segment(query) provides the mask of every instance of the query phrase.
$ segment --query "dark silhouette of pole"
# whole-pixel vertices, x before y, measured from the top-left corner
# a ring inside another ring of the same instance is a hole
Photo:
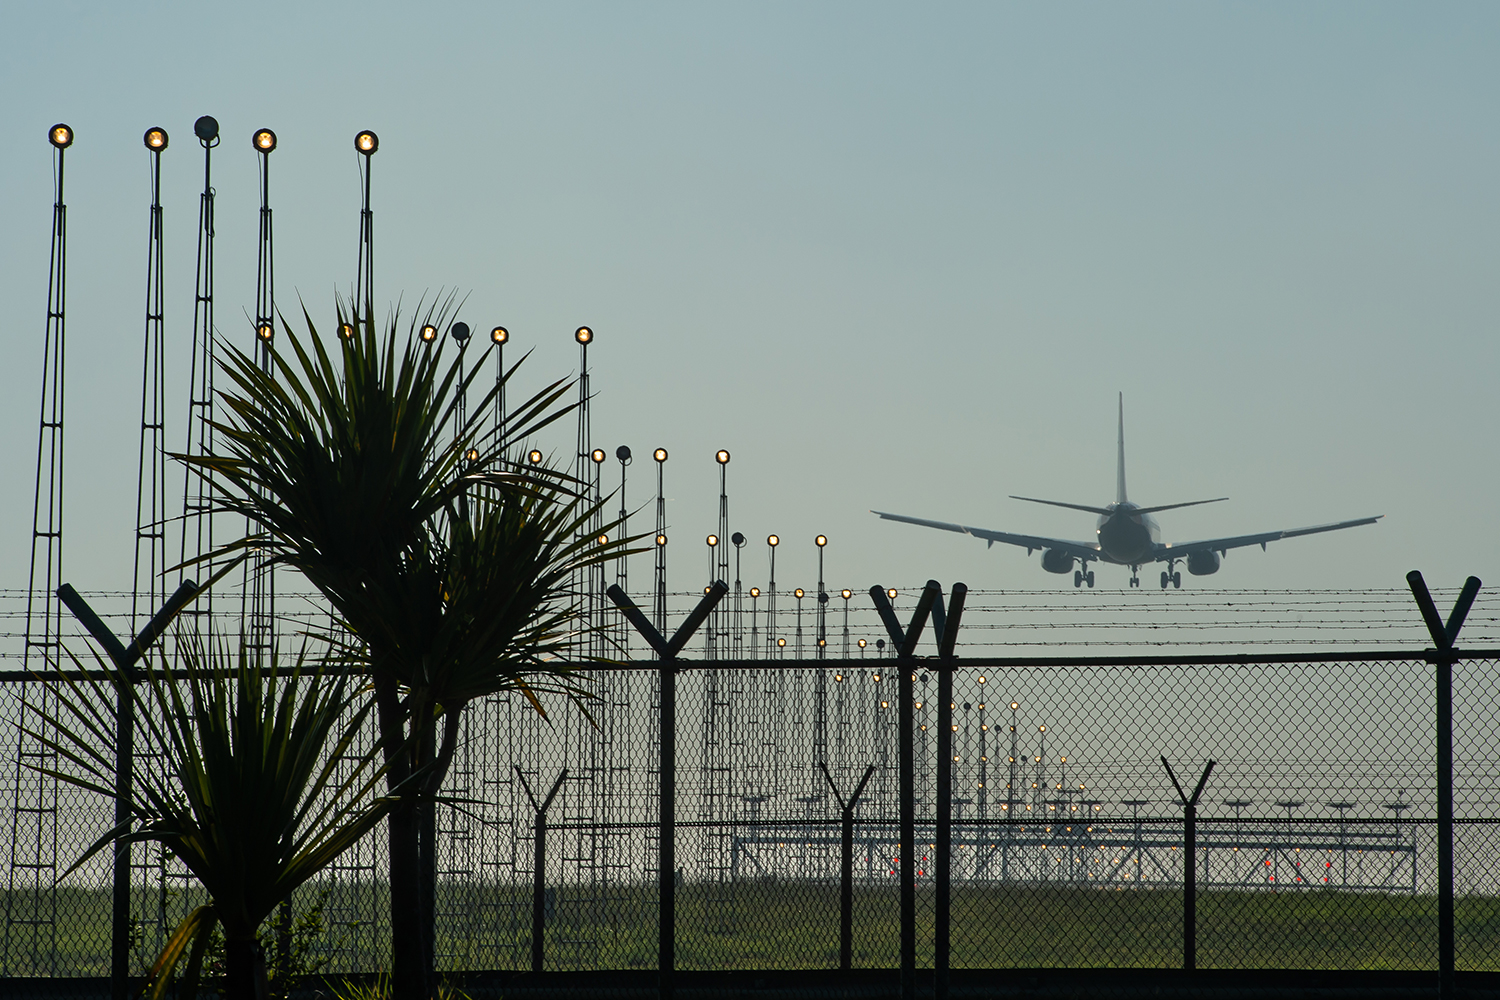
[[[848,972],[852,967],[853,856],[854,810],[867,784],[875,769],[874,765],[869,765],[847,801],[841,795],[825,763],[820,762],[820,767],[841,809],[842,818],[841,829],[840,943],[840,970]]]
[[[967,595],[967,586],[959,582],[953,586],[947,614],[941,626],[937,626],[939,600],[934,600],[934,625],[939,645],[938,686],[937,792],[934,955],[934,1000],[947,1000],[949,989],[949,968],[951,949],[951,877],[952,857],[953,671],[954,649]]]
[[[1413,569],[1406,577],[1434,643],[1426,658],[1435,666],[1436,710],[1436,778],[1438,834],[1437,853],[1439,884],[1439,975],[1440,995],[1446,1000],[1454,996],[1455,946],[1454,883],[1453,751],[1452,740],[1452,668],[1459,658],[1455,642],[1482,583],[1477,577],[1469,576],[1446,623],[1441,619],[1421,573]]]
[[[1209,759],[1191,796],[1185,794],[1164,754],[1161,760],[1184,807],[1184,900],[1183,923],[1183,966],[1185,972],[1194,972],[1196,967],[1196,807],[1215,762]]]
[[[676,658],[691,637],[715,609],[729,589],[723,579],[713,583],[690,615],[668,641],[619,586],[612,585],[606,594],[659,656],[661,663],[659,676],[661,737],[659,765],[659,864],[658,881],[659,903],[658,954],[659,997],[670,1000],[675,990],[675,731],[676,727],[675,688]]]
[[[899,848],[898,867],[900,874],[900,979],[902,1000],[911,1000],[915,995],[916,929],[915,904],[915,794],[913,728],[914,724],[913,675],[917,642],[940,592],[940,584],[930,579],[921,595],[910,624],[904,633],[896,619],[885,590],[878,585],[871,588],[870,594],[897,650],[898,700],[898,746]]]
[[[546,867],[547,810],[560,790],[568,774],[567,768],[563,769],[543,801],[539,804],[519,766],[513,767],[534,810],[534,877],[533,881],[531,970],[537,974],[544,970]]]

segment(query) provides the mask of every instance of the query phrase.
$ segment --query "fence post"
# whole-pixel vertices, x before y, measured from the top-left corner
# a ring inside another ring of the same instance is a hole
[[[820,767],[841,809],[842,816],[841,831],[840,946],[840,970],[848,972],[852,967],[853,853],[854,810],[867,783],[875,770],[875,765],[869,765],[847,801],[843,799],[825,763],[820,761]]]
[[[1436,793],[1438,837],[1437,854],[1439,881],[1439,976],[1440,996],[1446,1000],[1454,997],[1456,953],[1454,902],[1454,859],[1452,696],[1452,668],[1460,656],[1454,644],[1481,585],[1477,577],[1469,576],[1446,623],[1440,617],[1421,573],[1413,569],[1406,578],[1436,647],[1427,657],[1435,666]]]
[[[936,793],[936,855],[934,953],[934,1000],[947,1000],[949,992],[949,973],[951,946],[952,791],[952,765],[953,653],[968,588],[959,582],[952,589],[946,617],[940,624],[936,612],[933,616],[939,647],[938,723]],[[941,604],[935,601],[934,612]]]
[[[903,634],[885,591],[877,584],[870,592],[897,650],[898,696],[898,757],[900,912],[900,984],[902,1000],[912,1000],[915,995],[916,920],[915,915],[915,798],[914,775],[914,705],[913,672],[915,668],[915,647],[940,591],[940,584],[930,579],[922,593],[910,624]]]
[[[1186,795],[1166,759],[1163,755],[1161,760],[1182,802],[1184,810],[1184,885],[1183,936],[1183,965],[1185,973],[1196,971],[1196,807],[1216,761],[1209,760],[1191,796]]]
[[[534,810],[534,867],[532,913],[531,966],[534,973],[544,972],[546,899],[545,874],[546,870],[545,849],[547,830],[546,811],[560,790],[567,776],[567,768],[563,769],[545,799],[539,804],[519,766],[512,765]]]
[[[115,802],[114,820],[117,827],[129,819],[129,802],[132,791],[134,716],[134,684],[139,674],[135,665],[181,610],[202,592],[194,580],[184,580],[127,648],[114,636],[75,588],[65,582],[56,590],[57,596],[105,651],[118,672],[116,749],[114,782]],[[127,1000],[131,926],[130,925],[131,852],[128,844],[117,844],[112,880],[111,987],[112,1000]]]
[[[675,737],[676,721],[675,698],[675,660],[682,649],[728,591],[728,584],[720,580],[715,582],[671,638],[666,640],[617,584],[609,587],[606,594],[657,653],[662,663],[659,673],[661,734],[659,764],[658,886],[659,902],[658,938],[658,990],[661,1000],[671,1000],[675,987]]]

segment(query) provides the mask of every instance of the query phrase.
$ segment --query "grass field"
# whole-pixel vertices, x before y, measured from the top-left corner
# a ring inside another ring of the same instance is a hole
[[[1060,886],[987,885],[954,887],[952,965],[957,968],[1178,967],[1181,962],[1181,895],[1177,891],[1144,889],[1117,891]],[[1433,897],[1314,891],[1203,892],[1199,896],[1198,961],[1199,968],[1436,969],[1436,901]],[[678,891],[677,967],[690,970],[836,968],[838,961],[838,887],[821,882],[742,882],[728,889],[689,883]],[[654,969],[657,930],[654,889],[619,885],[603,895],[564,885],[550,899],[547,932],[549,970]],[[530,896],[523,888],[444,885],[439,901],[439,963],[448,970],[518,969],[530,965]],[[12,922],[4,935],[4,972],[11,975],[95,976],[108,974],[109,897],[105,890],[61,889],[56,894],[56,935]],[[384,966],[389,944],[374,886],[344,886],[331,897],[323,943],[330,956],[329,971],[368,971]],[[895,888],[859,888],[855,896],[853,961],[858,968],[896,967],[898,958],[898,900]],[[1500,972],[1500,897],[1467,897],[1457,902],[1458,968]],[[927,892],[919,894],[918,959],[931,964],[932,902]],[[34,913],[29,900],[0,894],[0,902],[12,916]],[[136,965],[149,962],[156,938],[152,928],[136,947]],[[156,896],[142,891],[137,904],[155,910]],[[192,902],[184,897],[173,900],[174,912]]]

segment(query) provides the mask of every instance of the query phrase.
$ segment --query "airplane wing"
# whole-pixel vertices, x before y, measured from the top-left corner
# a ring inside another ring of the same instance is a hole
[[[1155,561],[1159,562],[1182,558],[1193,552],[1206,551],[1217,551],[1222,553],[1231,548],[1259,545],[1264,549],[1267,543],[1287,538],[1338,530],[1375,523],[1384,516],[1380,515],[1321,525],[1214,539],[1208,539],[1183,543],[1167,543],[1157,545]]]
[[[1077,558],[1100,559],[1099,546],[1095,543],[1058,539],[997,531],[876,511],[870,511],[880,518],[966,534],[986,540],[990,545],[996,542],[1027,548],[1028,554],[1038,549],[1058,549]]]

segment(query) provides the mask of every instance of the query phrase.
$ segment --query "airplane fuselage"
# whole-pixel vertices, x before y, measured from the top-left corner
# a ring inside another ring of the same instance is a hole
[[[1138,505],[1127,501],[1109,504],[1105,509],[1108,513],[1099,517],[1095,527],[1102,561],[1128,565],[1135,565],[1153,561],[1155,548],[1160,539],[1159,525],[1149,513],[1139,513]]]

